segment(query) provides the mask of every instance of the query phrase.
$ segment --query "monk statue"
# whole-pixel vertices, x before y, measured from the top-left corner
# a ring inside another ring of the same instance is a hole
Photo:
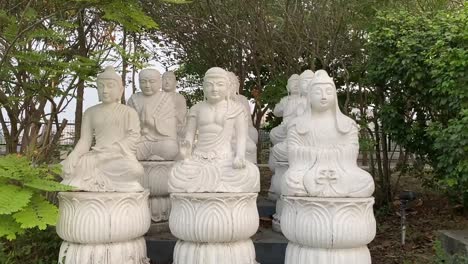
[[[299,84],[300,78],[298,74],[293,74],[288,80],[287,87],[288,95],[282,98],[278,104],[276,104],[274,109],[273,114],[278,117],[282,117],[283,119],[281,124],[271,130],[270,135],[270,139],[273,145],[275,145],[285,140],[286,139],[287,131],[286,131],[288,122],[294,118],[302,111],[305,100],[301,95],[301,90]]]
[[[248,121],[248,135],[246,145],[246,158],[250,161],[255,164],[257,163],[257,152],[258,132],[253,125],[250,116],[250,105],[247,98],[239,93],[240,84],[238,79],[236,75],[232,72],[228,72],[230,80],[230,100],[239,103],[244,108]],[[232,144],[234,150],[236,145],[235,138],[234,136]]]
[[[172,97],[172,100],[175,104],[175,108],[177,120],[177,134],[180,136],[185,134],[184,128],[185,126],[185,121],[187,112],[187,108],[186,101],[184,96],[176,92],[177,81],[175,75],[173,71],[166,71],[162,76],[162,91],[168,94]]]
[[[169,189],[171,193],[184,192],[259,192],[259,171],[255,165],[245,159],[247,134],[247,118],[244,107],[240,104],[230,100],[230,80],[227,72],[221,68],[215,67],[208,70],[204,76],[203,89],[205,100],[193,106],[188,113],[185,138],[180,142],[180,150],[183,160],[176,163],[172,169],[169,181]],[[231,145],[234,135],[236,144],[234,152]],[[197,139],[195,143],[195,135],[197,135]]]
[[[127,104],[136,110],[138,114],[141,126],[141,137],[137,147],[137,160],[174,160],[178,152],[177,133],[178,115],[173,97],[170,93],[161,92],[161,74],[155,69],[144,69],[139,74],[139,80],[141,92],[132,95]]]
[[[359,149],[358,138],[358,127],[354,120],[344,115],[340,110],[338,105],[336,88],[333,81],[324,70],[318,70],[315,75],[307,90],[308,111],[290,122],[287,135],[289,168],[285,174],[282,189],[282,195],[299,196],[330,197],[370,197],[374,190],[374,182],[370,174],[358,167],[356,163]]]
[[[140,127],[137,114],[134,109],[120,103],[123,87],[121,78],[115,71],[113,67],[107,67],[104,72],[97,76],[97,86],[99,98],[101,103],[86,110],[82,118],[81,137],[74,149],[62,163],[63,167],[63,184],[73,186],[82,191],[103,192],[141,192],[143,188],[138,181],[144,172],[143,168],[135,157],[136,145],[140,136]],[[92,146],[93,134],[96,144]]]

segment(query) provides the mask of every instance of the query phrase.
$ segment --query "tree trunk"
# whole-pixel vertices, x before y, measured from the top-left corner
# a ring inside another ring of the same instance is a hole
[[[75,120],[74,142],[75,146],[79,140],[81,136],[81,129],[83,110],[84,86],[85,80],[80,76],[78,80],[77,88],[76,93],[76,97]],[[79,52],[80,56],[87,57],[86,37],[84,29],[85,10],[83,9],[79,11],[78,22],[78,26],[77,31],[78,29]]]

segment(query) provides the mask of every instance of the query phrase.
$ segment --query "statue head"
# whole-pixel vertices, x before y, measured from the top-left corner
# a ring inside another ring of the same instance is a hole
[[[176,90],[177,82],[175,74],[173,71],[166,71],[162,76],[162,87],[163,91],[168,92],[175,92]]]
[[[103,72],[97,75],[97,82],[98,94],[99,100],[105,103],[111,103],[120,102],[121,97],[123,93],[123,87],[121,77],[117,74],[112,66],[107,66]]]
[[[140,88],[143,94],[147,96],[150,96],[158,92],[161,88],[161,75],[159,71],[155,69],[143,69],[139,74],[139,80]]]
[[[289,94],[297,95],[300,93],[299,80],[299,75],[297,74],[292,74],[288,80],[287,85],[287,89]]]
[[[213,67],[208,70],[205,74],[203,82],[203,88],[204,96],[209,103],[216,103],[226,99],[229,96],[230,84],[228,73],[224,69],[217,67]]]
[[[325,70],[318,70],[309,85],[307,91],[307,99],[312,113],[320,113],[329,110],[333,112],[338,130],[342,133],[346,133],[350,131],[352,126],[354,123],[351,119],[342,113],[339,107],[338,103],[337,92],[336,87],[332,78],[328,74]]]
[[[232,72],[228,72],[228,74],[230,85],[230,97],[234,99],[235,95],[239,94],[240,83],[238,77]]]
[[[300,87],[301,95],[306,96],[309,85],[311,82],[314,76],[314,72],[310,70],[305,70],[304,72],[300,74]]]

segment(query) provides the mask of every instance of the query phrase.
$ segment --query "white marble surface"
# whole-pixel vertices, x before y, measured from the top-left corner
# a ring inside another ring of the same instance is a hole
[[[258,192],[260,189],[258,168],[251,162],[246,160],[247,118],[244,108],[240,104],[229,101],[230,89],[230,83],[227,72],[223,69],[214,67],[208,70],[204,78],[203,90],[206,100],[197,104],[191,108],[188,117],[185,139],[181,143],[180,150],[183,160],[175,164],[169,180],[169,189],[170,193],[185,192],[193,193],[198,192]],[[236,147],[234,152],[231,144],[234,136],[236,140]],[[195,143],[195,134],[197,139]]]
[[[303,113],[289,122],[287,130],[288,168],[284,175],[281,190],[282,195],[281,230],[290,242],[287,247],[285,263],[292,264],[324,263],[339,264],[355,263],[370,264],[371,259],[367,244],[374,239],[376,232],[376,224],[373,212],[374,199],[372,195],[374,191],[374,183],[371,175],[358,167],[356,162],[359,150],[358,127],[352,119],[344,115],[339,109],[336,88],[333,81],[324,70],[318,70],[310,81],[304,83],[302,93],[306,94],[307,106]]]
[[[244,107],[245,114],[247,118],[248,122],[247,121],[248,127],[248,132],[246,142],[246,159],[255,164],[257,163],[257,152],[258,132],[254,126],[252,122],[251,117],[250,105],[248,99],[243,95],[239,93],[240,85],[238,77],[232,72],[228,72],[230,83],[230,100],[231,100],[240,104]],[[237,143],[236,142],[236,137],[233,137],[232,143],[233,151],[235,151]]]
[[[336,92],[336,88],[333,81],[324,70],[316,71],[314,78],[310,84],[307,95],[309,111],[291,121],[288,127],[288,137],[287,135],[289,169],[285,174],[281,194],[291,196],[347,197],[370,197],[374,191],[374,183],[371,175],[357,166],[357,159],[359,150],[358,133],[358,127],[354,120],[344,115],[339,109]]]
[[[150,227],[150,212],[148,202],[149,191],[139,192],[140,193],[94,192],[60,192],[58,196],[59,202],[59,216],[56,228],[58,235],[64,240],[75,243],[90,244],[121,242],[131,240],[144,235]]]
[[[133,240],[123,242],[99,244],[82,244],[67,242],[63,242],[60,249],[58,264],[150,264],[150,259],[146,257],[147,255],[145,238],[141,237]]]
[[[99,97],[102,103],[94,106],[85,111],[82,122],[81,137],[74,149],[62,163],[63,167],[63,184],[74,186],[77,190],[99,192],[136,192],[143,191],[143,187],[138,183],[138,179],[143,175],[143,168],[138,162],[135,156],[135,149],[139,138],[140,130],[137,113],[130,107],[120,104],[120,100],[123,90],[121,80],[112,67],[108,67],[104,72],[98,75],[97,82]],[[97,143],[92,147],[93,137]]]
[[[173,92],[162,92],[161,75],[156,69],[143,69],[139,75],[139,79],[141,92],[136,93],[131,96],[127,103],[131,107],[137,111],[141,126],[141,135],[137,147],[137,156],[138,160],[174,160],[178,152],[177,136],[180,115],[177,108],[176,101],[178,97],[174,96]]]
[[[166,71],[162,76],[162,91],[169,95],[172,99],[175,104],[175,108],[177,120],[177,134],[179,138],[184,136],[185,132],[184,128],[186,119],[187,110],[187,106],[185,97],[181,94],[176,91],[177,84],[177,80],[174,71]]]
[[[192,194],[178,193],[176,194],[171,194],[173,209],[171,213],[169,223],[172,234],[178,238],[185,241],[216,243],[219,242],[231,242],[248,239],[255,234],[259,226],[259,217],[256,203],[257,193],[202,193]]]

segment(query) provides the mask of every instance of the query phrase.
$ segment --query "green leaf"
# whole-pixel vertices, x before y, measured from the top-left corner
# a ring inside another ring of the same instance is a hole
[[[59,183],[55,181],[38,178],[34,178],[24,183],[24,185],[32,188],[45,191],[49,191],[53,192],[58,191],[68,191],[73,189],[72,187],[65,185]]]
[[[43,230],[49,225],[55,225],[57,221],[58,213],[58,208],[50,203],[44,199],[41,195],[35,194],[31,200],[31,203],[25,208],[19,212],[15,213],[13,216],[16,222],[20,223],[21,228],[32,228],[37,227],[41,230]]]
[[[24,230],[22,230],[19,224],[9,215],[0,215],[0,238],[5,237],[9,240],[11,240],[16,239],[16,235],[19,234],[24,233]]]
[[[25,207],[29,202],[33,193],[32,191],[27,189],[23,189],[13,185],[8,184],[6,185],[0,185],[0,215],[5,214],[10,214],[18,211]]]

